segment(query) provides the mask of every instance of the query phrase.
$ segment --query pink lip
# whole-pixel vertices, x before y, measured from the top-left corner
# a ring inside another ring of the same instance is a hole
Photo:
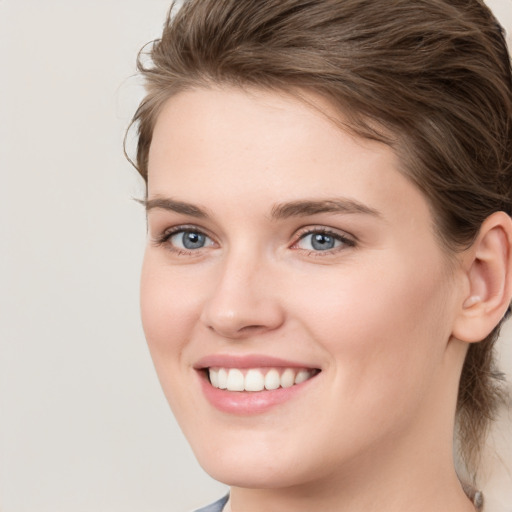
[[[194,366],[195,369],[203,369],[212,367],[233,368],[237,368],[241,369],[248,368],[278,367],[301,368],[315,368],[308,364],[262,355],[250,355],[242,356],[222,354],[213,354],[205,357],[199,360]]]
[[[261,414],[278,405],[288,401],[307,390],[318,375],[306,381],[287,388],[281,388],[274,390],[266,390],[258,392],[234,392],[215,388],[210,383],[205,370],[210,367],[237,368],[241,369],[248,368],[280,367],[295,368],[315,368],[309,365],[261,355],[235,356],[221,354],[204,357],[194,365],[198,373],[202,391],[208,402],[221,412],[243,416]]]

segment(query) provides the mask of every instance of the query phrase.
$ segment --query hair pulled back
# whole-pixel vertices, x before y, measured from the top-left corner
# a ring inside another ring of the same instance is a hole
[[[400,157],[403,172],[423,191],[430,204],[441,243],[450,251],[458,251],[472,243],[485,219],[496,211],[512,212],[512,71],[502,28],[481,0],[231,0],[186,0],[179,10],[171,8],[161,38],[150,45],[149,60],[144,52],[139,55],[138,66],[145,80],[147,93],[133,119],[139,131],[135,166],[147,182],[148,156],[155,122],[162,105],[171,96],[182,90],[213,85],[225,85],[293,91],[308,90],[322,95],[338,108],[347,127],[359,134],[391,145]],[[499,330],[500,324],[484,340],[469,347],[461,376],[457,406],[458,436],[462,453],[470,472],[475,470],[481,445],[500,398],[500,375],[495,368],[493,349]]]

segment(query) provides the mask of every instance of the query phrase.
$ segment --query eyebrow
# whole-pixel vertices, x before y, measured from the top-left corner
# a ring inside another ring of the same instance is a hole
[[[300,200],[278,204],[274,205],[271,211],[271,219],[278,220],[294,217],[303,217],[323,213],[358,214],[364,214],[379,217],[381,216],[378,211],[364,204],[354,200],[346,198],[331,198],[333,199],[313,200]],[[208,218],[209,216],[206,210],[190,203],[180,201],[170,198],[157,197],[153,199],[138,200],[144,206],[147,212],[154,209],[161,209],[198,218]]]
[[[379,217],[381,216],[378,211],[364,204],[354,200],[346,198],[334,198],[323,200],[299,200],[275,205],[272,209],[272,218],[277,219],[284,219],[294,217],[308,216],[323,213],[360,214],[364,214]]]
[[[188,203],[179,201],[169,198],[160,198],[158,197],[153,199],[147,200],[147,199],[138,201],[145,207],[147,214],[150,210],[157,209],[161,209],[170,211],[199,218],[205,218],[209,216],[206,211],[195,205]]]

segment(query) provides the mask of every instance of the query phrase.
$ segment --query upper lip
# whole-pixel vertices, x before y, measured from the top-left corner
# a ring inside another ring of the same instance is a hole
[[[295,368],[316,369],[317,367],[300,362],[288,360],[270,356],[258,354],[248,355],[212,354],[199,359],[194,365],[195,369],[200,370],[211,367],[230,368],[240,368],[238,369],[265,367],[278,367]]]

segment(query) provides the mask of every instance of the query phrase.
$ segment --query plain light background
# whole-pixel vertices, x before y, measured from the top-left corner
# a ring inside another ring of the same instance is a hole
[[[139,271],[145,240],[145,222],[142,209],[130,198],[143,196],[143,185],[122,154],[123,134],[142,94],[139,80],[133,78],[136,53],[143,44],[159,35],[170,0],[0,0],[0,312],[0,512],[185,512],[222,496],[227,488],[202,473],[168,409],[152,366],[139,321],[138,298]],[[490,451],[487,490],[491,512],[512,512],[512,419],[507,411],[494,436],[495,451]],[[493,0],[488,3],[512,33],[512,0]],[[508,325],[503,336],[503,365],[512,380],[512,326]]]

